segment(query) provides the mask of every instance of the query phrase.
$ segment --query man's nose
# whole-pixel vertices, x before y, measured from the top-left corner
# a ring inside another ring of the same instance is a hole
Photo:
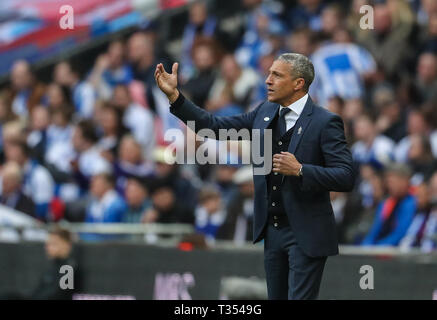
[[[272,84],[270,76],[268,76],[265,81],[265,82],[267,85],[271,85]]]

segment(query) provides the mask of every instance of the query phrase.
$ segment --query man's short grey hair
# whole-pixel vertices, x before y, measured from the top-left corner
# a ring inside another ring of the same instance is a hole
[[[310,86],[314,79],[315,74],[314,67],[310,59],[304,55],[296,53],[285,53],[281,55],[276,59],[288,63],[292,66],[292,76],[295,80],[295,78],[303,78],[305,81],[304,90],[308,92]]]

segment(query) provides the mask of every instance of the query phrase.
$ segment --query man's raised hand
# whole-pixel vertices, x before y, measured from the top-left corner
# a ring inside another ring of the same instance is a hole
[[[156,67],[155,74],[154,74],[156,82],[161,91],[165,93],[170,102],[170,103],[174,103],[179,96],[179,92],[177,89],[177,79],[178,63],[174,63],[172,67],[172,73],[170,74],[166,72],[162,63],[159,63]]]

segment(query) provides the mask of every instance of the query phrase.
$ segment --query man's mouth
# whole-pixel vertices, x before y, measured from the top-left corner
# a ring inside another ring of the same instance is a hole
[[[274,90],[269,88],[268,89],[268,93],[270,93],[274,92]]]

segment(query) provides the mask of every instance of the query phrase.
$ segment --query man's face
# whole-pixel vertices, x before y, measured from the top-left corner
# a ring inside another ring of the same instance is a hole
[[[68,86],[72,84],[72,74],[70,67],[67,63],[63,62],[61,62],[55,66],[54,74],[53,77],[55,82],[62,85]]]
[[[128,58],[130,62],[134,63],[138,63],[141,59],[145,59],[149,61],[153,60],[154,56],[154,46],[153,39],[149,36],[141,33],[137,33],[132,35],[128,42],[127,51]]]
[[[269,74],[265,82],[267,86],[268,94],[268,101],[278,103],[283,106],[287,106],[295,93],[302,88],[304,81],[302,78],[293,79],[292,74],[292,66],[286,62],[278,60],[276,60],[272,65],[269,71]]]
[[[91,183],[90,190],[92,195],[98,199],[101,199],[104,195],[111,187],[107,182],[104,177],[97,175],[92,178]]]
[[[389,172],[385,174],[385,180],[388,192],[390,196],[397,198],[401,198],[407,194],[409,189],[409,181],[408,177],[402,176],[398,174],[391,172]]]
[[[194,62],[197,68],[202,71],[202,70],[206,70],[212,67],[214,63],[214,59],[213,54],[210,47],[206,46],[198,46],[194,53]]]
[[[119,150],[119,157],[122,161],[129,162],[135,164],[141,161],[141,149],[139,145],[137,144],[133,138],[126,138],[122,140]]]
[[[18,146],[16,144],[6,143],[4,147],[5,151],[5,154],[7,161],[11,161],[16,162],[21,165],[25,164],[26,158],[26,157],[23,153],[22,149]]]
[[[159,210],[167,210],[171,208],[175,200],[175,197],[173,191],[167,187],[163,187],[153,193],[152,200],[155,208]]]
[[[373,135],[374,129],[372,124],[369,119],[365,118],[362,118],[358,119],[356,123],[355,122],[354,131],[355,137],[359,140],[364,140],[369,137]]]
[[[23,90],[27,88],[31,85],[31,81],[32,77],[29,69],[29,65],[27,63],[23,62],[17,62],[13,67],[11,73],[11,81],[15,89],[19,90]]]
[[[59,236],[54,234],[50,234],[45,244],[45,248],[48,258],[53,259],[60,258],[64,258],[68,257],[69,254],[71,249],[71,244],[64,240],[60,237]]]
[[[126,200],[129,205],[135,207],[139,206],[143,203],[147,196],[147,192],[146,191],[137,181],[133,180],[129,180],[126,187],[125,194]]]
[[[420,56],[419,61],[417,68],[417,73],[419,78],[423,83],[427,84],[431,83],[437,79],[437,60],[436,56],[430,53],[425,53]]]
[[[83,149],[83,143],[84,141],[81,130],[80,128],[76,127],[73,132],[72,139],[72,144],[74,148],[77,152],[81,152]]]

